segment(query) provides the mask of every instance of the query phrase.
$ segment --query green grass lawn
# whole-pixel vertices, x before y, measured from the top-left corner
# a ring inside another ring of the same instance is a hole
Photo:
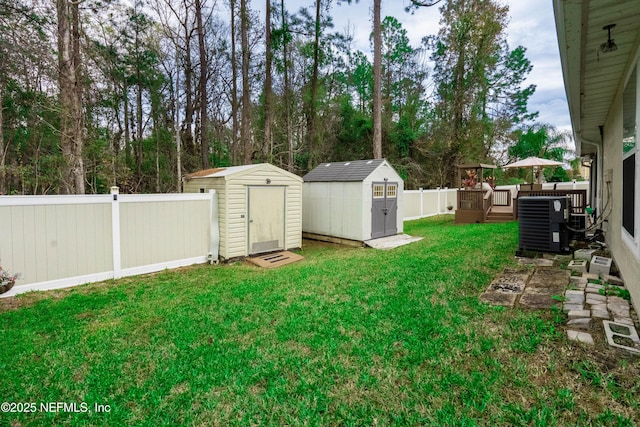
[[[538,312],[489,306],[478,302],[478,295],[503,268],[515,264],[514,255],[517,245],[517,223],[454,226],[450,215],[406,223],[407,234],[424,236],[424,240],[386,252],[305,241],[303,261],[270,271],[242,263],[220,266],[200,266],[92,285],[46,294],[32,294],[17,298],[17,307],[1,311],[0,394],[6,402],[70,402],[109,405],[108,413],[0,413],[0,425],[264,425],[599,425],[632,425],[640,423],[640,360],[599,346],[591,348],[567,342],[562,329],[564,315],[553,311]]]

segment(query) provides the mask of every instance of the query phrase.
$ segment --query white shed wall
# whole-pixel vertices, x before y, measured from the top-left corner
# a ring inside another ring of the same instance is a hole
[[[303,184],[303,232],[336,237],[345,239],[361,241],[369,238],[364,236],[362,220],[363,216],[362,182],[312,182]]]

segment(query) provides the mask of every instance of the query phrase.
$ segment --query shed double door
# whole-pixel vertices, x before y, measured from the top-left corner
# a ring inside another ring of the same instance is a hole
[[[285,243],[285,187],[281,186],[250,186],[248,189],[248,255],[284,249]]]
[[[372,186],[372,233],[371,238],[373,239],[397,234],[397,204],[398,182],[374,182]]]

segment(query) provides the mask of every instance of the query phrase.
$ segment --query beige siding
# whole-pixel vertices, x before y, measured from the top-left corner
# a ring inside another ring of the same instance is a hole
[[[211,178],[194,178],[184,183],[184,192],[199,192],[201,187],[207,191],[214,188],[218,193],[220,236],[220,256],[225,259],[248,256],[248,246],[247,223],[248,218],[247,203],[247,186],[286,186],[286,208],[285,225],[286,229],[285,250],[302,247],[302,186],[301,179],[290,175],[285,171],[271,165],[262,164],[237,173]],[[271,184],[266,184],[268,178]]]
[[[179,259],[184,259],[205,256],[209,249],[209,200],[188,201],[120,202],[121,248],[121,264],[123,269],[161,263]]]
[[[4,206],[0,207],[0,265],[13,273],[21,273],[16,286],[105,272],[112,270],[111,206],[108,202],[97,204],[45,204]]]
[[[227,246],[224,251],[227,254],[222,256],[227,259],[245,256],[247,255],[247,199],[246,186],[237,184],[234,182],[227,185],[228,191],[226,200],[227,208],[227,221],[226,232],[228,233]]]
[[[186,193],[199,193],[202,187],[207,194],[211,190],[215,190],[217,194],[218,208],[219,240],[220,240],[219,251],[220,251],[219,255],[224,258],[228,258],[226,255],[226,249],[228,246],[227,210],[226,197],[226,181],[222,178],[196,178],[186,181],[183,185],[183,191]]]
[[[616,262],[631,296],[636,312],[640,312],[640,261],[640,251],[636,248],[632,248],[622,237],[622,204],[619,200],[622,194],[622,138],[623,122],[621,93],[619,93],[611,109],[610,114],[604,128],[604,146],[602,176],[606,176],[606,170],[612,170],[612,185],[611,192],[603,191],[603,197],[602,206],[611,206],[611,213],[608,217],[609,221],[604,224],[604,230]],[[636,210],[636,227],[638,227],[640,213]],[[605,199],[609,196],[613,197],[611,201]],[[637,104],[636,108],[640,108]]]
[[[228,227],[229,239],[228,258],[247,255],[247,229],[246,225],[247,211],[247,198],[246,187],[258,185],[286,186],[286,249],[298,248],[302,246],[301,236],[302,232],[301,191],[302,184],[300,178],[293,178],[276,167],[265,165],[259,166],[236,176],[228,176],[228,199],[229,209],[228,213],[229,223]],[[272,182],[267,184],[267,178]]]

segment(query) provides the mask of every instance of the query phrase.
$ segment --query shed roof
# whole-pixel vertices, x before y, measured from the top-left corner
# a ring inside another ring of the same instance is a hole
[[[342,162],[323,163],[319,165],[303,177],[304,182],[320,182],[341,181],[345,182],[354,181],[361,181],[368,177],[377,167],[386,162],[384,159],[378,159],[374,160],[362,160]]]
[[[287,176],[298,181],[302,181],[300,177],[296,175],[268,163],[262,163],[258,164],[252,164],[219,168],[213,168],[199,171],[189,174],[183,178],[187,181],[192,179],[211,178],[217,178],[224,177],[225,180],[232,175],[239,176],[252,171],[263,170],[270,170]]]

